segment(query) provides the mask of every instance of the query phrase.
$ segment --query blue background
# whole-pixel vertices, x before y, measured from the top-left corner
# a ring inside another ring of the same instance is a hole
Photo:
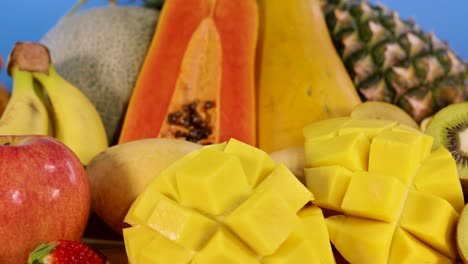
[[[373,3],[382,3],[392,10],[397,10],[402,19],[413,18],[426,31],[434,31],[439,39],[448,41],[450,46],[463,60],[468,60],[468,0],[381,0],[379,1],[369,1]],[[16,41],[39,41],[46,32],[65,14],[78,2],[74,0],[4,0],[0,2],[0,53],[5,61],[8,54]],[[103,6],[109,3],[105,0],[89,0],[82,8],[82,10],[98,6]],[[11,89],[11,79],[6,74],[4,66],[0,73],[0,81],[4,83],[7,87]],[[119,5],[141,5],[143,0],[118,0]]]

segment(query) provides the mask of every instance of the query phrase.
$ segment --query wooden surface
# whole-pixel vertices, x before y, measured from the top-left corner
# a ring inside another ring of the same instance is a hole
[[[128,264],[126,253],[122,236],[114,231],[109,227],[95,214],[91,214],[85,231],[83,237],[81,241],[94,249],[100,250],[107,258],[110,264]]]
[[[123,248],[111,248],[107,249],[102,249],[101,252],[105,254],[110,264],[128,264],[127,258],[126,256],[125,249]]]

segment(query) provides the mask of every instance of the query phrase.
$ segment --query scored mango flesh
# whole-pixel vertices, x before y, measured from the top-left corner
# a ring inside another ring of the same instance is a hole
[[[305,172],[306,185],[314,195],[314,204],[320,207],[333,210],[336,214],[325,219],[331,241],[341,255],[351,263],[393,264],[410,263],[454,263],[457,256],[455,233],[457,221],[464,205],[464,198],[455,162],[449,151],[444,148],[438,148],[432,151],[433,138],[415,129],[393,121],[374,119],[355,119],[347,117],[325,120],[311,124],[304,128],[306,165]]]
[[[124,241],[129,262],[133,264],[177,264],[181,263],[220,264],[247,264],[264,263],[271,264],[316,263],[335,263],[324,215],[319,207],[312,205],[313,195],[283,164],[277,164],[263,151],[232,138],[227,142],[206,146],[187,155],[171,165],[159,175],[154,180],[138,197],[131,206],[125,218],[130,227],[123,230]]]

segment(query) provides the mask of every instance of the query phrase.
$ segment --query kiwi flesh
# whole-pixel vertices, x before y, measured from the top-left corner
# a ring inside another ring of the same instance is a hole
[[[463,102],[459,103],[451,104],[441,109],[433,116],[426,129],[425,133],[434,137],[433,149],[443,146],[449,150],[456,161],[458,172],[465,196],[468,194],[468,102]]]

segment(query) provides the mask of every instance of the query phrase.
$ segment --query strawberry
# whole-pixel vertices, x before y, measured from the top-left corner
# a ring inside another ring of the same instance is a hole
[[[99,250],[94,250],[85,244],[79,241],[63,240],[58,240],[40,244],[30,253],[27,264],[103,264],[108,263],[106,257]]]

